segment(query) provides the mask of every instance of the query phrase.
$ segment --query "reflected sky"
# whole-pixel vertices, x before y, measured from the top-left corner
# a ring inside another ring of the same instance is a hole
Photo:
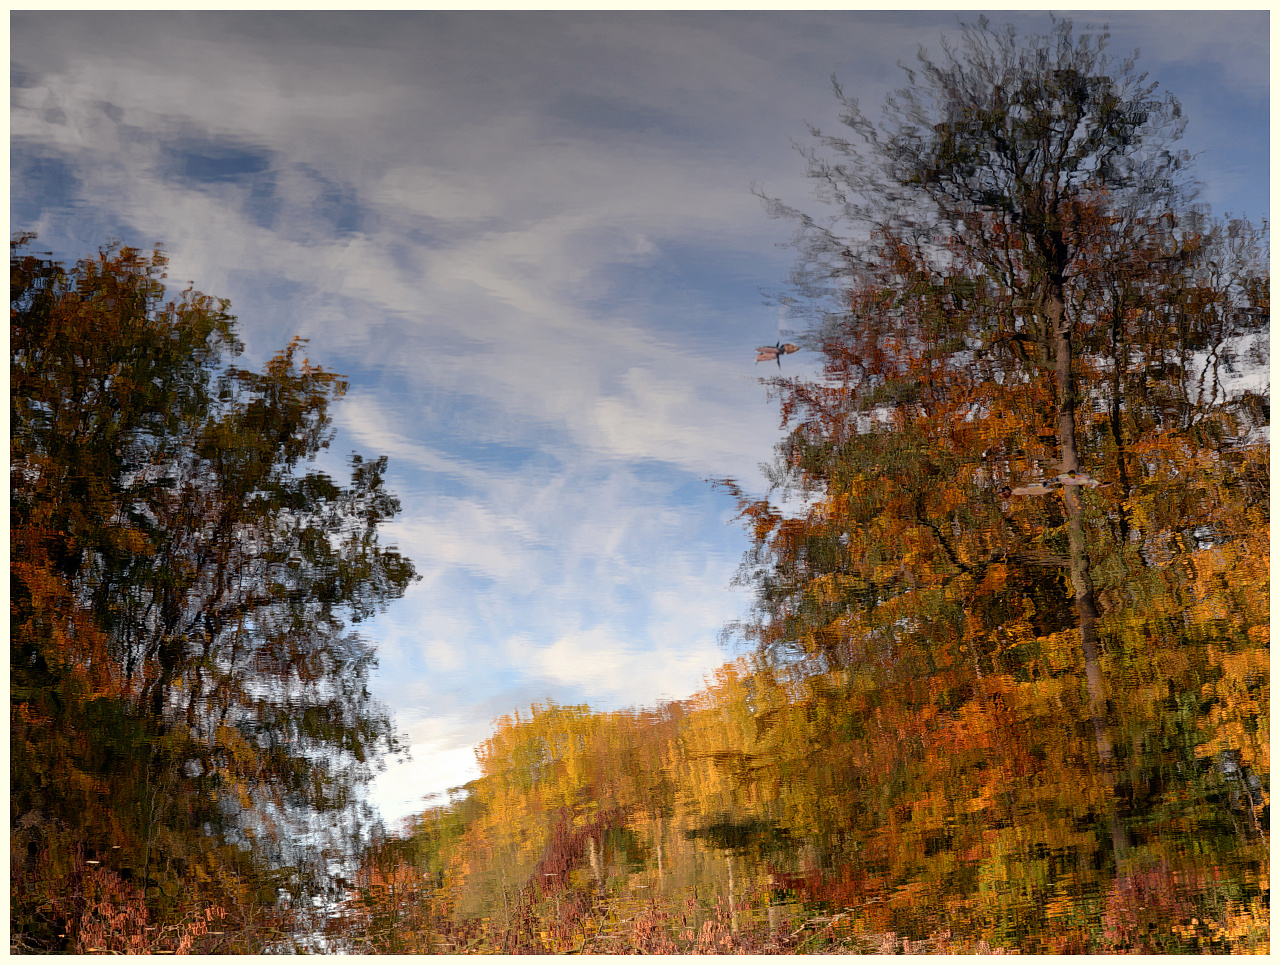
[[[364,628],[382,655],[375,685],[414,749],[414,761],[393,765],[374,790],[388,820],[419,810],[422,798],[474,774],[469,748],[488,734],[492,718],[549,698],[606,709],[686,696],[728,655],[717,636],[748,604],[729,584],[747,544],[728,496],[705,480],[729,475],[758,492],[778,427],[752,349],[789,332],[784,314],[764,293],[783,287],[791,264],[788,225],[768,218],[751,185],[804,208],[809,192],[793,144],[807,141],[806,122],[837,129],[831,74],[870,108],[904,80],[898,66],[957,25],[955,12],[778,14],[286,13],[12,13],[11,18],[11,228],[39,232],[38,248],[75,259],[111,238],[169,253],[171,281],[232,299],[251,365],[259,365],[296,333],[310,339],[309,357],[351,378],[326,468],[341,473],[349,451],[390,455],[390,484],[405,508],[388,533],[424,575],[399,604]],[[1111,52],[1141,50],[1140,65],[1182,100],[1207,204],[1258,220],[1269,214],[1268,13],[1113,13]],[[1047,30],[1047,15],[999,15],[1024,30]],[[811,371],[812,356],[801,352],[782,363],[791,374]]]

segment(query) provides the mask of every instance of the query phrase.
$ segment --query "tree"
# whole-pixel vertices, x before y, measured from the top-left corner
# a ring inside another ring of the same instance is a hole
[[[346,388],[342,379],[298,356],[303,342],[295,339],[257,374],[224,363],[241,350],[227,303],[190,290],[164,302],[164,257],[113,247],[70,268],[26,252],[24,235],[11,256],[11,811],[33,859],[70,839],[137,879],[155,911],[230,887],[233,879],[252,881],[267,909],[277,906],[276,888],[290,880],[236,856],[238,841],[259,841],[254,858],[281,861],[289,837],[272,833],[313,813],[354,814],[354,788],[396,743],[390,720],[367,691],[373,648],[346,629],[400,596],[415,575],[411,562],[378,542],[378,528],[400,509],[384,488],[385,458],[369,462],[353,454],[347,487],[306,466],[330,441],[328,407]],[[14,928],[36,945],[54,941],[35,919],[14,914]],[[246,908],[244,893],[218,897]]]
[[[824,352],[824,379],[773,379],[789,435],[780,446],[772,481],[808,497],[808,509],[794,518],[734,488],[756,541],[741,577],[757,589],[757,618],[744,628],[764,653],[807,674],[838,672],[849,683],[874,680],[869,716],[897,752],[897,766],[921,776],[944,745],[958,786],[992,786],[991,747],[974,758],[977,774],[961,779],[964,756],[942,741],[950,714],[978,714],[1004,741],[1007,761],[1045,762],[1050,734],[1074,748],[1073,722],[1052,719],[1051,705],[1032,711],[1034,690],[1088,722],[1094,748],[1065,754],[1066,761],[1094,761],[1085,772],[1068,763],[1060,793],[1086,789],[1077,814],[1104,813],[1115,869],[1126,869],[1136,819],[1122,819],[1153,785],[1152,728],[1165,715],[1152,688],[1125,685],[1135,670],[1190,698],[1232,663],[1206,654],[1203,676],[1173,673],[1169,652],[1196,639],[1187,625],[1137,632],[1158,596],[1166,613],[1190,601],[1189,572],[1266,552],[1257,480],[1266,478],[1265,392],[1230,393],[1223,379],[1269,322],[1264,236],[1245,222],[1213,220],[1192,205],[1186,156],[1172,151],[1182,123],[1178,102],[1104,54],[1106,37],[1075,37],[1069,21],[1025,42],[980,21],[936,62],[923,53],[877,127],[836,85],[853,138],[823,135],[805,156],[831,217],[820,220],[775,202],[774,212],[798,221],[794,303],[813,322],[809,341]],[[1261,628],[1256,576],[1249,602],[1213,597],[1232,614],[1232,631],[1197,646],[1220,647],[1251,666]],[[1063,665],[1083,672],[1083,706],[1062,683]],[[1193,748],[1216,711],[1188,722]],[[1204,752],[1190,751],[1185,765],[1199,773]],[[1163,778],[1156,799],[1178,796]],[[1009,711],[1038,715],[1015,725]],[[1125,731],[1141,717],[1147,734]]]

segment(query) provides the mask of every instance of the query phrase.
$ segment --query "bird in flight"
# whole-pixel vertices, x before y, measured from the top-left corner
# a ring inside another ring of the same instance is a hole
[[[772,346],[757,346],[756,362],[775,360],[780,368],[780,360],[783,355],[799,351],[800,347],[792,343],[778,343]]]

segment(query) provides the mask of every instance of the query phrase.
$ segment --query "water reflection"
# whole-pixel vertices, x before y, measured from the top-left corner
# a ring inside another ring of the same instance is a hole
[[[1110,702],[1103,725],[1115,753],[1113,772],[1101,766],[1081,673],[1069,659],[1070,633],[1054,632],[916,676],[891,663],[824,669],[741,658],[693,698],[642,711],[597,712],[586,706],[540,705],[501,720],[479,753],[483,776],[452,804],[423,814],[413,836],[370,855],[363,872],[366,888],[408,868],[435,883],[399,911],[398,942],[434,935],[442,950],[712,952],[813,951],[830,948],[866,952],[1174,952],[1266,949],[1268,885],[1267,774],[1238,747],[1213,750],[1225,739],[1212,725],[1230,714],[1230,701],[1265,692],[1266,635],[1244,619],[1197,627],[1192,613],[1183,614],[1181,632],[1134,647],[1124,628],[1133,611],[1113,606],[1102,614]],[[1202,700],[1233,692],[1206,718]]]
[[[800,278],[800,293],[832,292],[840,311],[801,341],[823,349],[819,380],[789,341],[748,349],[776,324],[754,301],[777,262],[748,252],[766,239],[707,188],[761,177],[756,149],[690,155],[686,135],[712,126],[649,124],[657,114],[554,90],[587,74],[513,85],[507,43],[464,60],[503,89],[457,83],[458,58],[421,56],[423,36],[391,31],[428,73],[411,85],[384,82],[385,42],[334,60],[324,31],[250,52],[227,39],[170,75],[215,78],[211,100],[154,81],[156,50],[187,60],[197,34],[139,20],[114,41],[79,18],[87,39],[14,45],[29,67],[15,70],[14,218],[87,255],[110,232],[176,241],[182,271],[253,318],[252,350],[269,353],[301,329],[326,367],[352,376],[332,452],[389,453],[405,512],[393,535],[430,578],[397,614],[365,628],[388,668],[384,697],[450,724],[548,692],[610,708],[694,681],[715,658],[714,632],[739,609],[720,594],[735,556],[703,476],[752,470],[778,422],[745,379],[773,370],[785,418],[810,419],[779,448],[776,476],[816,501],[795,511],[743,502],[756,550],[760,659],[731,665],[697,696],[632,713],[547,704],[499,722],[465,793],[420,817],[415,834],[367,853],[350,902],[333,915],[334,947],[400,951],[1259,951],[1266,943],[1269,811],[1266,392],[1229,388],[1228,370],[1262,351],[1269,302],[1265,234],[1134,197],[1112,210],[1092,184],[1071,202],[1072,285],[1050,298],[1024,278],[1063,278],[1064,265],[991,263],[992,252],[1063,253],[1057,214],[1000,211],[1061,183],[1024,184],[995,206],[983,174],[930,243],[902,236],[896,207],[866,235],[887,242],[870,286],[824,228],[801,261],[833,276]],[[390,720],[363,704],[363,656],[324,621],[310,628],[297,587],[314,590],[322,612],[369,577],[366,567],[308,572],[290,552],[236,564],[278,538],[279,517],[210,528],[202,471],[162,500],[160,484],[123,499],[116,440],[148,438],[176,412],[162,404],[126,432],[92,435],[55,490],[31,463],[13,553],[28,589],[15,595],[12,842],[30,947],[60,949],[69,931],[48,910],[110,885],[137,908],[127,946],[199,921],[192,885],[222,881],[248,948],[288,927],[276,883],[304,880],[274,842],[245,857],[271,806],[297,815],[308,798],[340,808]],[[31,455],[63,450],[67,433],[43,428],[65,398],[86,407],[78,426],[134,406],[83,393],[86,353],[75,351],[50,401],[28,400]],[[167,349],[124,350],[78,290],[63,303],[112,392],[165,382],[120,371]],[[760,103],[679,82],[679,111],[723,118],[731,102],[760,147]],[[241,109],[327,86],[316,65],[342,66],[345,118],[324,95],[285,113]],[[510,119],[513,109],[529,123],[493,126],[483,151],[440,131],[444,116]],[[208,436],[182,467],[238,462],[244,434]],[[1133,142],[1125,120],[1075,172],[1120,173],[1107,152]],[[1174,154],[1153,152],[1128,169],[1163,192]],[[255,503],[248,475],[223,490],[227,518]],[[432,118],[373,94],[423,89]],[[1099,127],[1159,110],[1151,103],[1114,111],[1106,97]],[[943,148],[961,179],[989,152]],[[308,484],[277,503],[275,477],[262,477],[277,510],[328,489]],[[1065,84],[1060,70],[1042,88],[1080,97],[1111,83]],[[978,111],[931,128],[979,136]],[[209,533],[242,533],[221,558],[204,548]],[[255,452],[272,452],[287,436],[267,434],[265,403]],[[714,156],[749,158],[747,175],[728,178]],[[298,531],[309,567],[331,547]],[[72,73],[43,53],[79,43]],[[124,686],[150,652],[146,695]],[[90,466],[101,467],[96,507],[82,490]],[[633,53],[658,35],[618,28]],[[115,77],[102,103],[83,76]],[[413,739],[429,749],[445,740],[424,724]],[[295,624],[277,634],[250,607]],[[233,584],[246,609],[222,609]],[[253,796],[265,773],[278,797]],[[175,588],[190,581],[190,620]],[[605,55],[600,77],[630,58]]]

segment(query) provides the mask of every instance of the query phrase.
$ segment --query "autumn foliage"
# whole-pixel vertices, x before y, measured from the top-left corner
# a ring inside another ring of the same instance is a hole
[[[280,845],[290,820],[349,818],[360,778],[394,739],[364,686],[372,651],[344,628],[404,592],[413,567],[375,537],[399,506],[382,488],[383,463],[353,459],[350,487],[300,468],[327,443],[327,404],[344,386],[289,345],[258,374],[220,366],[238,348],[225,306],[195,292],[161,303],[160,258],[110,250],[71,269],[19,253],[13,258],[11,495],[11,945],[27,951],[252,951],[299,946],[363,953],[1266,953],[1269,949],[1269,272],[1266,229],[1197,208],[1177,150],[1181,107],[1064,20],[1028,44],[979,22],[936,62],[924,56],[878,126],[840,91],[847,137],[821,134],[806,157],[828,217],[773,207],[797,223],[795,291],[811,372],[767,380],[784,430],[762,495],[725,479],[750,543],[740,574],[755,604],[730,633],[747,646],[695,695],[653,708],[607,711],[549,701],[500,719],[477,753],[481,777],[421,813],[404,836],[375,839],[321,898],[314,867]]]
[[[10,789],[11,948],[21,951],[256,951],[295,944],[297,920],[290,902],[324,887],[315,861],[293,845],[299,823],[321,814],[337,828],[356,819],[354,789],[394,741],[389,720],[365,689],[373,650],[345,627],[399,596],[413,576],[412,564],[377,541],[377,527],[399,509],[381,484],[385,463],[353,457],[349,487],[304,468],[329,442],[328,404],[344,391],[342,379],[301,357],[297,339],[255,373],[226,363],[241,350],[227,304],[190,289],[167,299],[162,255],[111,247],[70,267],[28,250],[32,237],[20,236],[11,255]]]
[[[1209,215],[1189,201],[1177,103],[1065,22],[1028,45],[981,22],[912,73],[878,127],[840,92],[849,137],[820,135],[808,158],[826,217],[775,207],[798,224],[796,291],[817,373],[768,380],[785,429],[762,497],[726,480],[752,543],[739,578],[755,592],[755,610],[734,629],[752,653],[718,671],[702,694],[649,711],[600,712],[550,703],[501,720],[478,754],[483,776],[420,818],[409,839],[369,852],[421,875],[431,931],[456,951],[1012,951],[1050,953],[1266,951],[1269,945],[1269,390],[1265,375],[1270,302],[1265,229]]]

